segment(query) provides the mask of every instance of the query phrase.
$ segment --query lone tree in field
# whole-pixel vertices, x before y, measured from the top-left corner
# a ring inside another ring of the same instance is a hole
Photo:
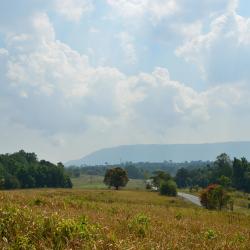
[[[120,189],[119,188],[119,187],[123,187],[126,186],[126,185],[129,180],[127,174],[127,172],[123,169],[119,167],[115,167],[117,168],[108,169],[105,174],[104,181],[105,184],[110,187],[115,187],[116,190]]]

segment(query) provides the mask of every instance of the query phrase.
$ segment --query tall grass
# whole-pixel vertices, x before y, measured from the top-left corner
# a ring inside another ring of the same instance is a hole
[[[168,198],[151,192],[123,190],[119,191],[107,190],[74,190],[49,189],[45,190],[28,190],[6,191],[0,192],[0,249],[131,249],[249,249],[250,243],[250,216],[231,212],[213,212],[198,208],[177,198]]]

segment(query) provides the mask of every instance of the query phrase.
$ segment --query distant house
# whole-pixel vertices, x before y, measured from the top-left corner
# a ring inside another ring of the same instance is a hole
[[[158,187],[154,186],[153,181],[152,179],[148,179],[144,182],[146,182],[146,185],[147,189],[151,189],[153,191],[158,191]]]

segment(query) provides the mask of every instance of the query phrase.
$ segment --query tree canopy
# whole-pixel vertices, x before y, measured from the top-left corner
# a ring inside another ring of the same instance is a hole
[[[18,152],[11,154],[4,154],[0,155],[0,188],[3,189],[28,188],[45,187],[55,187],[70,188],[72,187],[72,183],[68,175],[65,173],[63,163],[54,164],[48,161],[43,160],[39,161],[35,153],[27,153],[22,150]]]
[[[129,180],[127,174],[127,172],[123,169],[119,167],[115,167],[117,168],[108,169],[105,174],[104,181],[105,184],[110,187],[115,187],[117,191],[120,188],[118,187],[122,187],[126,186],[126,185]]]
[[[192,169],[186,168],[182,168],[178,170],[175,177],[178,187],[182,188],[185,187],[190,187],[195,186],[206,187],[210,184],[219,184],[226,188],[230,187],[247,192],[250,192],[250,164],[245,157],[240,159],[234,158],[233,162],[227,154],[224,153],[219,155],[216,159],[214,163],[209,164],[205,167],[201,168],[196,168]]]

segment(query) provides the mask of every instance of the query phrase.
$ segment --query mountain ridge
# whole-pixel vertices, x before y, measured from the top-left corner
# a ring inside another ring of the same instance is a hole
[[[230,142],[204,143],[180,144],[143,144],[125,145],[121,145],[114,147],[104,148],[93,152],[77,160],[69,161],[65,163],[66,166],[73,165],[79,166],[84,164],[89,165],[101,165],[106,163],[113,164],[118,164],[122,162],[158,162],[169,161],[171,160],[175,162],[196,161],[200,160],[205,161],[213,160],[221,153],[226,153],[230,155],[230,157],[245,157],[250,159],[250,141],[232,141]]]

